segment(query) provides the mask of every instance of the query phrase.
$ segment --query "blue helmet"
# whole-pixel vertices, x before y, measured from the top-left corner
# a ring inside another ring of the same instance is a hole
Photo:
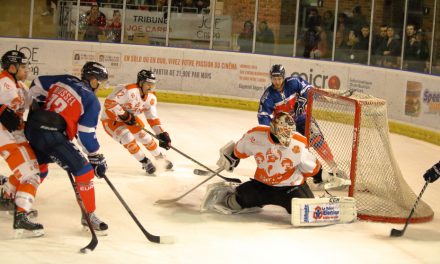
[[[89,81],[93,78],[95,78],[99,81],[104,81],[108,79],[108,74],[107,70],[102,64],[95,62],[86,62],[83,67],[81,71],[81,79],[84,80]]]
[[[280,76],[284,78],[285,76],[285,70],[283,66],[284,65],[279,64],[275,64],[271,67],[270,71],[270,75],[271,77]]]

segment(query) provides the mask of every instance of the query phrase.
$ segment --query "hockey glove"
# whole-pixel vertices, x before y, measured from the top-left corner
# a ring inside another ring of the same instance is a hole
[[[316,184],[322,185],[326,190],[336,189],[337,188],[351,185],[351,180],[347,179],[344,178],[342,174],[338,173],[328,172],[325,170],[320,170],[317,175],[314,176],[313,182]]]
[[[235,167],[237,167],[240,161],[240,159],[235,156],[234,153],[234,148],[235,144],[234,141],[230,141],[224,146],[220,149],[220,156],[217,162],[217,167],[222,168],[227,171],[231,172],[233,171]]]
[[[127,111],[124,114],[119,116],[119,117],[122,121],[123,122],[128,125],[131,126],[135,125],[137,123],[136,120],[135,116],[131,113]]]
[[[15,114],[15,112],[6,105],[0,105],[0,121],[6,129],[10,132],[12,132],[16,130],[20,127],[21,121],[21,120],[19,116]]]
[[[437,180],[440,176],[440,160],[439,162],[435,164],[429,169],[426,172],[423,176],[425,180],[426,181],[430,181],[428,182],[432,183]]]
[[[101,178],[106,175],[105,174],[108,167],[104,156],[103,154],[97,154],[93,155],[89,155],[88,157],[89,161],[92,166],[94,170],[95,176],[99,178]]]
[[[169,150],[171,147],[171,140],[169,134],[167,132],[163,132],[159,134],[158,133],[159,145],[159,146],[167,150]]]

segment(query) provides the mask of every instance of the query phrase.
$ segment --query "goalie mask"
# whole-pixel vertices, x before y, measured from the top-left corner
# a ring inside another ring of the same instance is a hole
[[[271,133],[274,135],[283,146],[288,147],[291,141],[292,135],[296,128],[295,123],[293,118],[289,113],[285,112],[278,112],[280,113],[276,114],[271,123],[270,128]]]

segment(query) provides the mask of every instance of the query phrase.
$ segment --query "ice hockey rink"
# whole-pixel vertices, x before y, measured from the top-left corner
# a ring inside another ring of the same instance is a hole
[[[403,224],[378,223],[361,221],[349,224],[310,228],[294,228],[290,223],[290,216],[282,208],[267,206],[259,214],[237,215],[221,215],[214,213],[199,213],[199,207],[206,188],[206,183],[175,204],[166,206],[153,205],[156,200],[177,197],[204,180],[206,176],[193,175],[193,170],[200,167],[171,149],[166,153],[175,166],[173,172],[160,171],[156,177],[146,176],[138,162],[120,145],[107,135],[99,124],[98,137],[109,166],[107,175],[147,231],[156,235],[172,235],[175,240],[175,244],[157,244],[149,242],[127,212],[104,180],[95,179],[97,215],[109,225],[108,236],[98,238],[100,243],[93,252],[85,255],[79,254],[79,249],[90,243],[91,235],[83,231],[80,222],[81,214],[71,185],[65,172],[52,163],[49,170],[49,176],[39,188],[35,207],[40,212],[37,220],[45,226],[45,235],[40,238],[15,240],[12,234],[12,216],[0,211],[0,263],[206,263],[435,263],[440,263],[440,181],[430,184],[422,197],[435,211],[434,221],[426,223],[409,225],[404,236],[399,238],[389,238],[391,228],[401,229]],[[219,148],[230,140],[237,140],[257,123],[256,112],[166,103],[159,103],[158,109],[163,125],[170,134],[174,147],[215,170]],[[424,183],[422,176],[425,171],[440,159],[440,146],[392,134],[391,141],[394,154],[405,178],[415,193],[419,193]],[[221,173],[225,176],[238,177],[244,181],[253,175],[255,166],[253,158],[242,161],[233,174]],[[7,167],[2,158],[0,165],[0,173],[9,174]],[[215,177],[209,183],[221,181],[220,177]]]

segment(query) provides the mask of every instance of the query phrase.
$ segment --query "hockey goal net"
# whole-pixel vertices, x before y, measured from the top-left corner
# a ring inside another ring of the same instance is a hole
[[[354,91],[344,91],[325,89],[312,89],[309,93],[309,99],[307,111],[306,135],[311,143],[311,149],[326,169],[332,170],[329,160],[334,160],[341,175],[345,175],[350,178],[352,183],[348,190],[348,196],[355,198],[358,212],[358,218],[362,220],[397,223],[405,222],[408,215],[417,197],[404,179],[393,155],[389,139],[389,131],[387,115],[386,101],[367,94]],[[433,211],[425,202],[420,201],[410,222],[426,222],[433,219]],[[321,133],[324,139],[321,143],[326,142],[331,152],[324,155],[318,150],[317,143],[312,143],[315,132]]]

